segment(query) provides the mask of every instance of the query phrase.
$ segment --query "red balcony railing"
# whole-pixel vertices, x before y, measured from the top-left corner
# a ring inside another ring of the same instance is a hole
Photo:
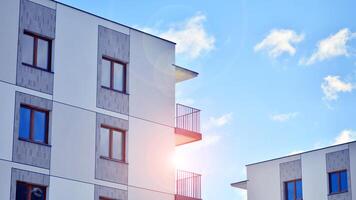
[[[201,175],[199,174],[194,173],[180,170],[177,170],[176,179],[176,191],[175,200],[201,200]]]
[[[193,132],[200,133],[200,110],[198,109],[187,106],[181,104],[177,104],[176,107],[176,128],[178,128],[186,130]]]

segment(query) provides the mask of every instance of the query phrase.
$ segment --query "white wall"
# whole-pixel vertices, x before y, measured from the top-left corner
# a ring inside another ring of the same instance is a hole
[[[309,153],[302,154],[302,166],[303,188],[303,194],[304,200],[316,200],[314,199],[323,200],[327,200],[328,194],[328,179],[326,169],[326,154],[332,152],[343,150],[349,147],[346,145],[342,145],[340,146],[334,147],[316,151],[313,151]]]
[[[173,128],[172,128],[133,118],[130,118],[128,140],[129,166],[129,185],[133,185],[138,187],[170,193],[174,194],[175,184],[175,173],[173,164],[171,159],[173,155],[175,146],[174,143],[174,137]]]
[[[18,40],[19,18],[19,0],[1,0],[0,13],[0,45],[1,43],[0,49],[1,71],[0,76],[0,80],[8,82],[15,84],[16,82],[16,74],[17,54]]]
[[[280,200],[281,198],[280,172],[279,168],[279,164],[282,163],[300,159],[300,156],[296,156],[288,157],[280,159],[252,165],[247,166],[247,176],[248,200]]]
[[[0,91],[2,95],[1,94],[0,113],[0,158],[2,159],[11,160],[12,158],[12,154],[13,134],[14,120],[15,98],[15,91],[13,86],[5,83],[0,82]]]
[[[1,161],[0,159],[0,195],[0,199],[10,199],[11,177],[11,166],[5,161]]]
[[[128,194],[128,200],[172,200],[174,199],[174,195],[158,192],[145,190],[137,188],[129,187]]]
[[[351,143],[350,145],[349,143],[349,147],[350,163],[350,171],[351,181],[352,195],[352,199],[355,200],[356,200],[356,143]]]
[[[62,179],[54,177],[51,177],[50,180],[49,194],[49,198],[47,199],[54,200],[87,200],[94,199],[94,185],[79,182]]]

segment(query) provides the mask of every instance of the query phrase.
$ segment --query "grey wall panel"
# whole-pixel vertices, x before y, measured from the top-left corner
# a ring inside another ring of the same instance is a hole
[[[129,121],[97,113],[96,130],[96,138],[95,169],[95,178],[97,179],[109,181],[124,184],[128,184],[128,164],[126,163],[117,162],[100,158],[100,153],[99,149],[100,141],[100,128],[102,124],[108,125],[113,127],[118,128],[125,130],[128,130],[128,122]],[[127,145],[127,140],[126,143]]]
[[[40,108],[45,109],[51,111],[53,106],[53,101],[34,96],[18,92],[16,92],[15,99],[15,110],[14,131],[13,150],[12,157],[13,161],[34,166],[40,167],[48,169],[50,168],[51,149],[50,145],[45,145],[28,142],[19,140],[19,133],[20,114],[19,116],[20,110],[20,105],[23,104],[31,105]],[[51,144],[51,114],[49,114],[49,119],[48,140],[48,144]]]
[[[127,200],[128,198],[127,191],[117,189],[108,187],[101,186],[99,185],[95,185],[95,190],[94,192],[95,198],[93,199],[98,200],[99,200],[100,197],[104,197],[112,199],[121,200]]]
[[[127,64],[126,87],[127,94],[129,90],[129,70],[130,72],[128,61],[129,63],[130,49],[130,36],[98,25],[98,63],[97,86],[97,107],[120,113],[124,114],[128,114],[129,110],[129,95],[114,91],[106,89],[101,87],[101,79],[102,57],[105,56],[111,57]]]
[[[42,92],[49,94],[53,94],[53,80],[54,76],[53,73],[41,70],[36,68],[32,68],[22,64],[23,54],[28,53],[24,51],[24,29],[50,38],[55,38],[56,12],[55,10],[32,2],[27,0],[21,0],[20,5],[20,12],[19,33],[18,46],[16,83],[21,86]],[[53,50],[54,44],[52,44],[52,72],[53,70]]]
[[[14,168],[12,168],[11,171],[11,189],[10,200],[15,200],[16,198],[16,182],[19,181],[25,182],[28,183],[35,184],[48,187],[50,183],[50,179],[49,175],[42,174],[18,169]],[[47,192],[46,199],[48,200],[49,198],[48,192],[49,192],[48,188],[47,187]]]
[[[279,167],[280,171],[280,176],[281,194],[281,198],[282,200],[285,199],[285,182],[298,179],[302,179],[302,169],[301,160],[299,159],[300,160],[289,161],[291,162],[280,163]]]
[[[344,193],[329,195],[328,196],[328,200],[352,200],[351,182],[350,169],[350,162],[349,151],[350,150],[346,149],[344,150],[338,151],[326,154],[326,170],[328,173],[341,170],[347,170],[348,180],[348,192]],[[328,189],[329,192],[329,187]],[[329,186],[329,182],[328,185]]]

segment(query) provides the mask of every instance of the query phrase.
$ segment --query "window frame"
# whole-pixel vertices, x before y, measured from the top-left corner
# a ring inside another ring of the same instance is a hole
[[[46,200],[47,198],[47,186],[43,185],[30,183],[23,181],[16,181],[16,192],[14,193],[17,193],[17,188],[19,183],[23,184],[25,185],[27,189],[28,195],[26,200],[31,200],[31,193],[30,191],[35,187],[41,188],[44,192],[44,199]],[[15,199],[17,198],[15,195]]]
[[[100,128],[109,129],[109,152],[108,150],[109,156],[100,155],[100,158],[108,160],[113,160],[111,161],[126,163],[126,130],[121,129],[110,126],[109,125],[101,124]],[[122,142],[121,147],[122,153],[122,157],[121,161],[120,159],[113,158],[113,131],[116,131],[121,133],[122,135]],[[100,130],[100,141],[101,139],[101,129]],[[102,153],[99,150],[100,154]],[[99,149],[101,148],[100,146]]]
[[[344,170],[340,170],[328,172],[328,176],[329,190],[329,195],[331,195],[343,193],[347,193],[349,191],[349,187],[348,178],[349,178],[348,171],[347,169],[342,169]],[[332,192],[332,188],[331,179],[332,174],[336,174],[338,179],[337,183],[338,185],[337,184],[338,188],[338,191],[336,192]],[[341,190],[341,174],[342,172],[346,172],[347,180],[346,179],[347,183],[347,189],[344,191]]]
[[[127,94],[127,63],[105,55],[103,55],[102,58],[102,60],[106,60],[106,61],[110,62],[110,87],[105,86],[100,83],[102,88],[108,89],[114,91],[121,93]],[[123,90],[114,89],[114,79],[115,81],[114,72],[114,65],[115,63],[123,66]]]
[[[52,60],[52,43],[53,39],[46,36],[41,35],[37,33],[31,32],[33,31],[24,30],[24,34],[33,38],[34,42],[33,47],[32,53],[33,52],[33,59],[32,63],[28,63],[22,62],[22,64],[27,66],[42,70],[44,71],[51,72]],[[47,62],[47,67],[45,68],[43,68],[37,65],[38,57],[38,41],[39,39],[47,42],[48,43]]]
[[[106,197],[100,196],[99,195],[99,200],[114,200],[114,199]]]
[[[29,138],[26,138],[20,137],[20,127],[21,115],[19,118],[19,124],[18,139],[21,140],[34,143],[48,145],[49,125],[49,110],[48,110],[41,108],[36,107],[31,105],[25,104],[20,104],[20,108],[19,113],[22,107],[30,110],[30,125],[29,130],[30,128]],[[45,136],[45,141],[43,142],[41,142],[34,140],[34,115],[35,111],[37,112],[41,112],[45,114],[45,133],[44,138]]]
[[[300,181],[301,181],[302,184],[302,179],[295,179],[293,180],[285,181],[284,184],[285,200],[288,200],[288,183],[294,183],[294,195],[293,193],[294,198],[292,199],[296,200],[300,200],[298,199],[297,198],[297,182]],[[303,195],[302,198],[301,200],[303,200]]]

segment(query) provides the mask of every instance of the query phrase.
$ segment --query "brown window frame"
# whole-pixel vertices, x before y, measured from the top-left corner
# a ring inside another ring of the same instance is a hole
[[[106,156],[100,155],[101,158],[118,162],[121,162],[126,163],[126,131],[122,129],[117,128],[110,126],[102,124],[101,127],[101,128],[108,129],[109,131],[109,156]],[[121,161],[120,159],[113,158],[113,131],[120,132],[122,135],[122,142],[121,146],[122,150],[122,157]],[[101,135],[101,131],[100,129],[100,133]]]
[[[47,196],[47,186],[36,184],[34,184],[22,181],[16,181],[16,187],[17,189],[17,185],[20,183],[23,184],[27,187],[28,195],[26,200],[31,200],[31,193],[30,191],[35,187],[41,188],[44,192],[44,199],[48,199],[46,198]],[[16,197],[15,198],[16,200]]]
[[[300,200],[298,199],[297,198],[297,184],[295,184],[299,181],[302,181],[302,179],[296,179],[292,180],[284,182],[284,189],[285,187],[284,191],[285,193],[284,197],[285,195],[285,200],[288,200],[288,183],[294,183],[294,198],[292,199],[296,200]]]
[[[99,199],[100,200],[114,200],[114,199],[100,196]]]
[[[102,59],[110,62],[110,87],[105,86],[101,85],[101,87],[111,90],[121,93],[127,94],[127,63],[123,62],[108,56],[102,56]],[[115,63],[123,66],[123,88],[122,92],[121,90],[114,89],[114,78],[115,80],[114,73],[114,65]]]
[[[346,169],[342,169],[344,170],[340,170],[329,172],[328,173],[329,189],[329,195],[332,195],[341,193],[345,193],[349,191],[349,188],[347,188],[346,191],[342,191],[341,188],[341,174],[342,172],[346,172],[347,178],[347,179],[349,178],[348,175],[349,177],[348,170]],[[331,186],[332,188],[331,179],[331,175],[333,174],[337,174],[338,180],[338,191],[336,192],[332,192]],[[347,183],[348,187],[349,187],[349,183]]]
[[[24,104],[20,104],[20,109],[22,107],[30,110],[30,129],[29,138],[24,138],[20,137],[20,133],[19,136],[18,136],[20,140],[28,141],[29,142],[48,145],[48,141],[49,123],[49,110],[47,110],[30,105]],[[43,142],[41,142],[34,140],[34,111],[45,113],[45,141]],[[21,121],[21,118],[20,119]]]
[[[32,63],[27,63],[23,62],[22,64],[24,65],[45,71],[51,72],[52,56],[52,41],[53,39],[36,33],[26,30],[24,30],[24,34],[30,36],[31,38],[32,36],[34,40],[33,49],[33,59]],[[38,39],[48,42],[47,62],[47,66],[46,69],[45,69],[41,67],[37,66],[38,52]]]

